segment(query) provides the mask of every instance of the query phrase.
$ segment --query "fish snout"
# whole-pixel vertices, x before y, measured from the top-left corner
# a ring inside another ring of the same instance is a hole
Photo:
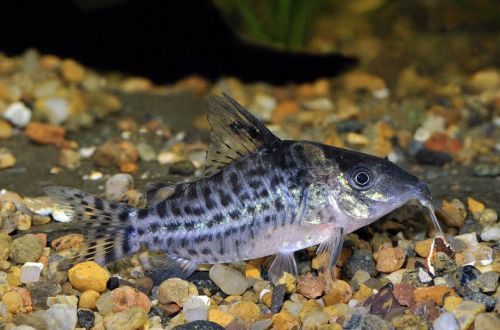
[[[418,198],[420,200],[424,200],[429,201],[432,199],[432,195],[428,185],[426,182],[419,182],[416,186]]]

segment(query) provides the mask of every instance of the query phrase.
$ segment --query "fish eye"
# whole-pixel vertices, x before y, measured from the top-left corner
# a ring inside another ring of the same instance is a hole
[[[371,173],[368,169],[364,168],[357,168],[353,170],[349,176],[349,183],[351,187],[357,190],[363,190],[367,189],[371,186],[372,182],[372,177]]]

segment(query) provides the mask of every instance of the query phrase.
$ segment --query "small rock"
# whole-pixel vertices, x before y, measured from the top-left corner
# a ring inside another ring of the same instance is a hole
[[[9,168],[15,166],[15,165],[17,161],[15,157],[8,149],[4,148],[0,148],[0,169],[4,169]]]
[[[62,61],[61,67],[61,71],[64,78],[69,82],[75,83],[80,82],[81,82],[85,79],[86,75],[86,71],[84,67],[76,61],[69,59]]]
[[[397,315],[391,319],[391,324],[398,330],[402,329],[425,330],[429,329],[428,328],[426,322],[420,318],[414,315],[408,314],[405,314],[401,315]]]
[[[121,312],[109,314],[110,315],[105,316],[103,321],[105,326],[105,330],[134,330],[139,329],[145,325],[148,321],[148,315],[142,308],[138,307],[134,307],[127,310]]]
[[[22,297],[20,293],[13,291],[12,291],[5,293],[2,297],[2,301],[5,305],[8,311],[12,313],[16,313],[23,312],[24,310],[24,306]]]
[[[252,326],[251,330],[268,330],[271,328],[272,324],[272,319],[268,318],[267,319],[263,319],[255,321],[252,325]]]
[[[113,306],[113,312],[119,312],[123,311],[132,307],[139,307],[146,311],[146,313],[149,313],[151,307],[151,303],[148,297],[143,293],[131,287],[127,286],[123,286],[113,290],[111,294],[112,298]]]
[[[500,317],[495,313],[484,313],[477,315],[474,322],[474,330],[485,330],[500,329]]]
[[[109,278],[109,274],[107,270],[103,268],[96,263],[92,261],[87,261],[78,264],[72,267],[68,272],[69,280],[73,287],[80,291],[93,290],[98,292],[102,292],[106,290],[106,284]]]
[[[79,301],[79,308],[84,309],[91,309],[91,310],[96,308],[96,303],[100,296],[99,292],[98,292],[94,290],[85,290],[81,295]]]
[[[452,273],[452,278],[455,285],[455,289],[460,295],[464,295],[468,286],[469,282],[476,279],[480,273],[478,269],[471,265],[467,265],[459,268]]]
[[[496,301],[494,298],[483,293],[477,292],[468,292],[464,295],[464,299],[476,302],[481,304],[485,306],[487,312],[492,312],[495,307]]]
[[[9,139],[12,135],[13,134],[13,130],[10,124],[3,120],[0,120],[0,140]]]
[[[46,302],[48,297],[53,296],[59,295],[62,291],[61,286],[56,283],[47,280],[42,278],[43,279],[35,283],[28,284],[27,287],[31,295],[33,308],[36,310],[40,310],[45,309],[48,307]]]
[[[77,311],[78,325],[83,328],[88,329],[92,328],[94,325],[95,316],[93,312],[87,309],[80,309]]]
[[[498,286],[499,274],[492,271],[479,274],[476,279],[470,281],[467,286],[468,289],[474,292],[489,293],[493,293]]]
[[[376,267],[378,271],[388,273],[393,272],[401,268],[404,262],[406,257],[405,252],[402,248],[398,247],[393,248],[389,245],[384,244],[380,246],[378,251]]]
[[[66,132],[65,128],[59,126],[55,126],[38,122],[30,122],[26,127],[24,132],[29,138],[35,142],[42,144],[52,144],[61,145],[65,141],[64,138]]]
[[[429,287],[424,287],[416,288],[413,292],[413,296],[415,303],[419,303],[426,300],[430,300],[439,306],[443,306],[444,302],[444,298],[449,295],[455,295],[454,290],[448,287],[444,286],[433,286]]]
[[[247,278],[243,274],[236,270],[227,266],[220,264],[216,264],[210,268],[209,272],[209,276],[212,281],[225,293],[229,295],[241,295],[250,285]]]
[[[476,316],[481,313],[485,312],[485,305],[476,302],[470,301],[464,301],[457,306],[452,312],[455,316],[459,324],[460,330],[464,330],[468,329],[473,323]]]
[[[169,168],[169,173],[174,174],[185,176],[192,175],[196,169],[193,163],[189,160],[181,160],[171,164]]]
[[[62,251],[73,248],[77,248],[81,247],[85,239],[83,235],[81,234],[69,234],[57,238],[52,241],[51,246],[51,247],[57,251]]]
[[[48,329],[55,330],[73,330],[76,326],[78,320],[76,307],[62,304],[54,304],[47,310],[43,312],[42,316],[47,323]]]
[[[229,310],[229,313],[234,316],[242,319],[247,322],[252,322],[260,318],[260,308],[254,303],[247,301],[241,301],[232,305]]]
[[[119,166],[126,163],[135,163],[138,159],[139,154],[136,148],[130,141],[119,139],[113,139],[97,147],[92,157],[95,163],[99,166]]]
[[[139,156],[142,160],[147,162],[155,160],[157,156],[153,148],[149,145],[145,143],[139,143],[136,145],[139,155]]]
[[[314,276],[310,273],[305,276],[301,276],[298,281],[297,288],[297,292],[301,294],[307,298],[316,298],[320,297],[323,293],[326,287],[325,285],[325,281],[321,278]]]
[[[442,166],[452,161],[452,156],[447,153],[429,150],[425,148],[420,148],[415,155],[416,161],[421,164],[427,165]]]
[[[479,216],[479,221],[483,226],[487,226],[492,225],[496,223],[498,219],[498,215],[496,211],[494,209],[486,208],[481,213],[480,218]]]
[[[414,300],[413,295],[414,290],[415,292],[415,288],[411,285],[407,284],[398,284],[396,285],[395,285],[393,290],[393,294],[398,303],[405,306],[409,306],[413,304]]]
[[[104,293],[97,299],[96,304],[97,309],[101,315],[108,315],[112,313],[113,307],[113,301],[111,292],[107,292],[105,293]]]
[[[275,123],[282,123],[284,119],[290,115],[296,114],[300,112],[300,106],[294,101],[288,100],[284,100],[286,101],[281,102],[274,110],[272,114],[272,122]]]
[[[454,314],[447,312],[442,314],[438,317],[438,318],[434,320],[433,325],[434,330],[459,330],[460,328]]]
[[[208,319],[209,321],[217,324],[224,328],[228,326],[234,319],[234,316],[225,312],[215,308],[211,308],[208,312]]]
[[[40,275],[44,267],[42,263],[34,262],[27,262],[22,266],[20,279],[22,283],[29,283],[38,282],[40,278]]]
[[[448,226],[456,227],[460,227],[464,224],[467,214],[465,206],[461,201],[457,199],[453,199],[451,203],[444,201],[442,207],[445,212],[450,216],[443,218],[445,222]]]
[[[272,319],[272,324],[274,329],[277,330],[288,330],[299,329],[300,327],[300,322],[295,316],[290,313],[286,311],[281,311],[273,316]]]
[[[125,195],[125,193],[133,187],[134,181],[132,176],[128,174],[124,174],[120,173],[121,174],[116,174],[112,176],[106,181],[105,188],[105,195],[107,200],[114,201],[122,201]]]
[[[327,306],[339,303],[347,303],[351,299],[352,295],[352,290],[349,284],[342,280],[335,280],[329,284],[326,290],[327,294],[322,298],[325,306]]]
[[[262,279],[261,278],[260,266],[254,264],[250,262],[245,264],[245,277],[250,278]]]
[[[168,304],[173,302],[182,307],[189,296],[193,296],[198,295],[198,291],[194,285],[186,281],[182,280],[178,278],[171,278],[166,280],[160,285],[158,293],[158,299],[161,304]]]
[[[202,321],[204,320],[200,321],[196,321],[187,323],[188,324],[178,326],[173,329],[177,330],[223,330],[225,329],[218,324],[213,322],[207,321]]]
[[[4,118],[10,121],[14,125],[20,127],[24,127],[30,122],[31,118],[31,110],[25,106],[22,102],[14,102],[7,107],[3,114]]]
[[[81,164],[80,159],[80,155],[78,152],[71,149],[61,149],[59,153],[58,164],[63,167],[71,170],[80,167]]]
[[[74,295],[58,295],[54,297],[48,297],[47,300],[47,306],[51,306],[55,304],[60,304],[77,307],[78,302],[78,298]]]
[[[276,313],[280,311],[284,301],[286,291],[286,287],[285,283],[280,285],[276,286],[272,292],[271,299],[271,304],[270,309],[272,313]]]
[[[42,113],[49,123],[56,125],[61,124],[67,120],[70,114],[70,106],[67,98],[59,97],[51,97],[53,98],[41,99],[37,100],[36,104],[36,108]]]
[[[393,309],[400,307],[398,302],[392,293],[394,289],[390,286],[381,289],[378,293],[371,297],[365,300],[363,304],[364,307],[369,307],[371,313],[378,316],[383,317]]]
[[[208,316],[208,311],[210,304],[210,298],[207,296],[189,296],[184,303],[183,311],[185,315],[185,319],[190,322],[194,321],[203,320],[207,320]]]
[[[452,295],[454,296],[449,296],[445,297],[443,307],[445,311],[452,312],[459,304],[463,302],[463,300],[461,297]]]
[[[330,316],[326,313],[322,311],[318,310],[319,311],[314,311],[308,314],[304,317],[303,323],[302,325],[303,329],[317,329],[321,328],[322,325],[326,325],[330,318]]]
[[[348,330],[361,330],[368,329],[387,330],[391,330],[394,328],[389,323],[385,321],[381,318],[375,315],[356,313],[354,313],[349,320],[345,323],[343,329]]]
[[[343,264],[342,271],[343,275],[347,278],[352,278],[357,270],[363,270],[367,272],[372,276],[376,276],[377,272],[374,260],[372,255],[369,251],[361,250],[354,250],[353,255]]]
[[[480,236],[482,241],[500,241],[500,224],[495,224],[497,225],[490,226],[486,226],[482,231]]]
[[[33,262],[38,260],[42,254],[43,250],[42,244],[38,238],[35,235],[30,234],[19,237],[13,240],[10,246],[10,258],[15,262],[21,264],[28,262]]]

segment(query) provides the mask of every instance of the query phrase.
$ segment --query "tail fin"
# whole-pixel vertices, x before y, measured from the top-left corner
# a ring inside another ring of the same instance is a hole
[[[76,189],[63,187],[51,186],[43,189],[71,219],[78,221],[71,225],[74,229],[81,231],[85,238],[83,246],[69,257],[60,268],[66,268],[85,260],[91,260],[104,265],[137,252],[140,247],[135,237],[136,233],[135,228],[130,220],[136,211],[133,207],[120,203],[109,202]],[[67,230],[68,224],[60,224],[61,230]],[[58,224],[54,224],[52,230],[58,230]]]

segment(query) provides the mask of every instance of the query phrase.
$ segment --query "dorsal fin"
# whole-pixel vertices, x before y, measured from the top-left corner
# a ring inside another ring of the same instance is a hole
[[[265,146],[269,146],[279,140],[267,127],[228,95],[224,94],[223,96],[214,96],[209,100],[208,109],[208,120],[211,126],[210,141],[207,152],[207,156],[205,168],[205,174],[210,175],[215,173],[221,168],[238,159]]]

